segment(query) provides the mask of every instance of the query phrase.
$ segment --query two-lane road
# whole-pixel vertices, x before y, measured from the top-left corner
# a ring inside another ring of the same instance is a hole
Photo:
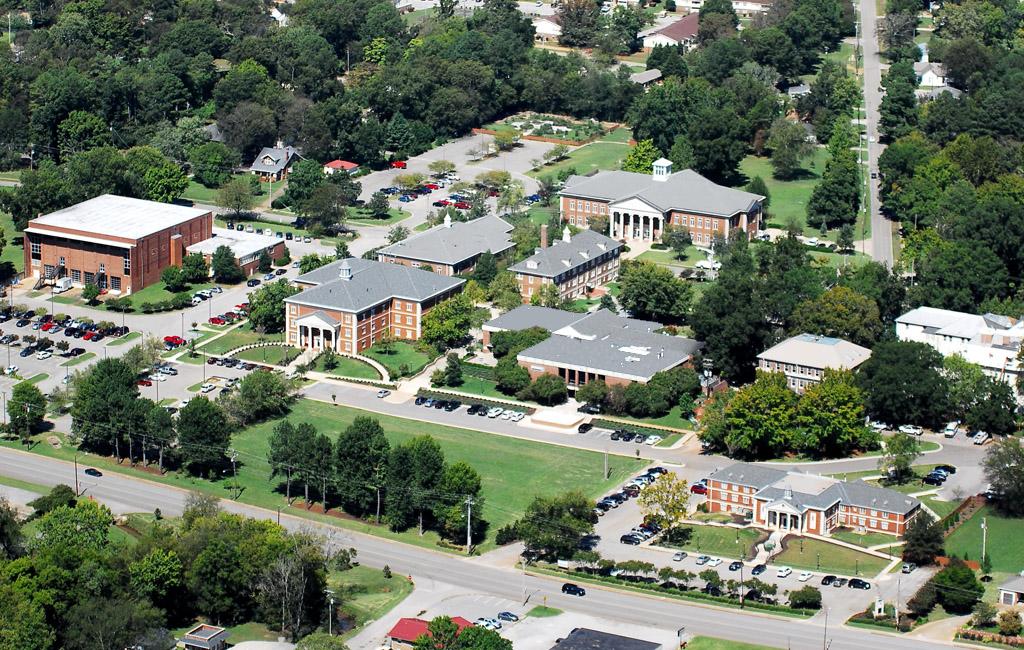
[[[867,128],[867,142],[860,143],[866,146],[869,175],[867,181],[869,192],[871,227],[872,258],[892,269],[894,261],[892,227],[890,221],[880,212],[879,183],[877,178],[872,178],[870,174],[877,174],[879,157],[884,148],[879,141],[878,125],[879,121],[879,109],[882,96],[881,87],[881,57],[877,34],[877,13],[876,0],[859,0],[859,40],[862,50],[864,93]]]

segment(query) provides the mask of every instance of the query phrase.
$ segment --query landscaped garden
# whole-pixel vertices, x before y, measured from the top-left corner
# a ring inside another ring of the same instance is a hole
[[[230,331],[216,339],[202,346],[201,351],[208,354],[219,355],[242,346],[262,342],[283,342],[283,333],[266,334],[254,331],[248,323],[246,323]]]
[[[796,570],[810,570],[849,576],[875,576],[887,566],[888,560],[843,546],[816,539],[790,536],[784,540],[785,550],[773,558],[773,563],[779,566],[788,566]]]
[[[256,347],[243,350],[233,356],[246,361],[262,363],[279,366],[286,366],[302,352],[299,349],[282,344]]]
[[[399,341],[383,346],[379,343],[362,352],[364,356],[370,357],[385,366],[392,378],[407,375],[414,375],[420,371],[437,356],[422,351],[426,348],[418,348],[415,344]]]

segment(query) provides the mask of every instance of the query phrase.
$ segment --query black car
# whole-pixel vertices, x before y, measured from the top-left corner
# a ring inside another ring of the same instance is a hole
[[[433,405],[433,408],[437,409],[441,409],[445,407],[447,403],[447,400],[436,400]]]
[[[641,537],[631,534],[625,534],[620,537],[620,543],[630,545],[639,545],[642,541]]]
[[[427,399],[423,396],[417,396],[415,399],[415,405],[419,406],[423,404],[423,402]]]
[[[938,486],[942,486],[946,479],[944,475],[940,474],[932,473],[923,478],[922,481],[923,483],[929,485]]]
[[[838,578],[834,575],[825,575],[821,580],[821,586],[831,586],[833,582]]]
[[[578,433],[582,434],[590,431],[594,428],[592,423],[586,422],[578,426]]]
[[[561,588],[562,593],[570,595],[578,596],[582,597],[586,594],[585,590],[581,587],[575,584],[571,583],[564,583]]]
[[[461,407],[461,402],[456,400],[450,400],[443,407],[446,412],[451,412],[456,410]]]
[[[30,320],[23,318],[16,322],[16,326],[20,328],[20,327],[24,327],[30,323]]]
[[[620,440],[621,438],[621,434],[619,430],[616,430],[611,433],[610,438],[611,440],[616,441]]]
[[[741,569],[744,564],[740,561],[732,561],[728,567],[729,571],[737,571]]]
[[[751,571],[751,575],[755,576],[763,574],[767,568],[765,564],[757,564]]]
[[[101,477],[102,473],[98,470],[92,468],[88,468],[83,471],[87,475],[95,477]]]
[[[668,473],[668,470],[659,466],[648,469],[648,474],[655,474],[660,476]]]
[[[954,466],[946,464],[938,465],[933,469],[938,470],[945,471],[946,473],[951,475],[957,473],[957,468]]]
[[[869,590],[871,587],[870,583],[864,580],[858,578],[854,578],[849,580],[848,587],[854,589]]]
[[[275,275],[279,276],[283,275],[287,273],[287,269],[283,268],[280,268],[275,271]]]
[[[22,350],[19,354],[19,356],[24,358],[29,356],[35,352],[35,349],[32,347],[27,347]]]
[[[76,357],[86,352],[85,348],[79,347],[75,347],[77,348],[72,348],[69,352],[70,356]]]
[[[599,414],[601,410],[600,407],[594,404],[586,403],[578,408],[578,412],[594,415]]]
[[[627,431],[623,431],[620,435],[620,439],[625,442],[629,442],[634,440],[637,436],[633,432]]]
[[[246,282],[247,287],[254,287],[260,284],[261,282],[262,281],[256,278],[251,279]]]

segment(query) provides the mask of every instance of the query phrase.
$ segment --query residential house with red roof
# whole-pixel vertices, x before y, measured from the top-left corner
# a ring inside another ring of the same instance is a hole
[[[387,643],[391,650],[411,650],[415,642],[420,636],[429,635],[428,627],[429,621],[416,618],[400,618],[387,634]],[[458,628],[459,632],[473,624],[469,621],[456,615],[452,620]]]

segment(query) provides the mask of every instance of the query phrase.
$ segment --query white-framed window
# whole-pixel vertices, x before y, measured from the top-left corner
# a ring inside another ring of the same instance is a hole
[[[110,277],[110,286],[111,290],[117,291],[121,291],[121,277]]]
[[[123,272],[126,274],[130,274],[131,270],[131,262],[130,251],[125,251],[123,255]]]
[[[73,283],[81,283],[81,270],[71,270],[71,278]]]
[[[30,244],[30,250],[32,259],[38,260],[41,259],[41,242],[32,241]]]

